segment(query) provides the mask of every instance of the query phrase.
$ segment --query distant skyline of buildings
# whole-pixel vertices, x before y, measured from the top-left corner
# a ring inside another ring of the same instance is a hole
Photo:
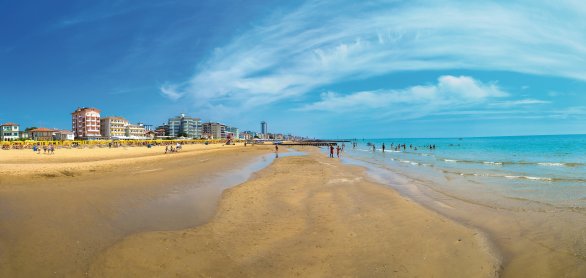
[[[248,131],[241,131],[236,127],[213,121],[202,122],[200,118],[194,117],[181,113],[177,116],[168,118],[167,122],[153,129],[153,125],[141,123],[133,124],[125,118],[120,116],[110,116],[102,117],[102,110],[94,107],[79,107],[71,113],[71,131],[41,127],[30,127],[23,131],[17,123],[9,122],[0,125],[0,141],[24,140],[28,139],[37,140],[104,140],[117,139],[122,140],[135,139],[139,140],[150,139],[166,139],[181,138],[204,139],[225,139],[229,138],[250,140],[255,139],[274,139],[281,140],[295,137],[290,135],[278,134],[272,134],[268,132],[268,124],[265,120],[260,122],[260,132]]]

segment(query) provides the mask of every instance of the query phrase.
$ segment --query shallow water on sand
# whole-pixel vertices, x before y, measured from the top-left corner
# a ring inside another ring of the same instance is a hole
[[[196,226],[207,222],[215,213],[217,205],[224,190],[245,182],[255,173],[271,164],[277,157],[299,156],[305,153],[291,150],[285,153],[264,155],[240,168],[212,175],[196,185],[187,185],[176,189],[168,194],[125,210],[116,218],[117,226],[130,230],[128,232],[162,230],[177,230]]]
[[[529,151],[525,150],[525,156],[495,151],[487,158],[480,155],[480,150],[466,158],[463,150],[438,151],[442,146],[456,148],[455,142],[467,141],[456,139],[444,142],[426,139],[429,144],[436,144],[437,148],[435,152],[431,150],[421,151],[409,150],[409,139],[402,139],[407,145],[405,151],[389,150],[383,153],[379,148],[383,140],[375,141],[377,148],[374,153],[371,146],[360,144],[354,149],[347,146],[343,162],[365,167],[373,178],[396,189],[404,195],[448,217],[486,232],[502,255],[504,263],[503,275],[511,277],[519,276],[562,277],[586,277],[586,197],[586,184],[580,180],[581,166],[540,165],[535,161],[551,161],[554,156],[564,163],[582,163],[583,158],[579,158],[574,154],[559,154],[569,152],[558,149],[542,157],[526,155]],[[503,167],[506,163],[498,164],[506,154],[509,158],[515,157],[524,164]],[[519,176],[566,177],[563,181],[525,178]],[[469,162],[473,159],[479,161],[492,160],[492,164]],[[581,152],[583,147],[575,142],[575,152]],[[566,167],[573,167],[575,171],[567,171]],[[416,141],[416,146],[423,145],[422,141]],[[540,140],[552,141],[552,137]],[[539,170],[543,167],[555,170]],[[481,153],[490,153],[489,148]],[[450,158],[438,159],[442,155]],[[488,148],[484,141],[483,148]]]
[[[26,188],[28,184],[21,184],[14,190],[0,193],[0,277],[83,277],[96,254],[129,235],[142,232],[172,230],[196,226],[207,222],[214,214],[223,190],[244,182],[256,172],[268,166],[275,158],[275,154],[245,157],[235,153],[227,153],[215,160],[214,154],[205,154],[194,159],[166,161],[164,165],[141,165],[126,168],[115,176],[111,173],[102,178],[83,177],[79,180],[67,178],[37,180],[36,183],[43,183],[48,186],[38,186],[34,188]],[[280,157],[304,154],[299,152],[279,153]],[[211,173],[202,169],[214,169]],[[200,164],[202,170],[196,171]]]

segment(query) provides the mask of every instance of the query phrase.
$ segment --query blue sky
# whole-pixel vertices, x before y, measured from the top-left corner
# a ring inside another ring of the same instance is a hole
[[[70,128],[70,112],[80,105],[101,108],[103,116],[114,115],[124,116],[133,122],[144,122],[157,125],[181,111],[206,120],[219,121],[248,130],[258,130],[260,120],[268,121],[270,130],[314,137],[447,137],[586,133],[586,23],[586,4],[580,1],[410,1],[98,1],[0,1],[0,92],[2,99],[0,122],[17,122],[24,126]]]

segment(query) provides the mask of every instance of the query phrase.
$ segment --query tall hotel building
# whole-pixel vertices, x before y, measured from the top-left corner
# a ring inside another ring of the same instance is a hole
[[[129,123],[127,120],[121,117],[106,117],[100,119],[100,125],[101,135],[108,138],[122,138],[126,136],[126,127]]]
[[[98,138],[100,137],[100,110],[95,108],[91,108],[83,107],[75,110],[72,114],[72,130],[74,134],[75,138],[87,139]]]
[[[201,119],[187,116],[184,113],[176,117],[168,119],[167,131],[166,132],[168,136],[173,137],[179,137],[184,136],[190,138],[200,138],[202,134],[202,130]]]

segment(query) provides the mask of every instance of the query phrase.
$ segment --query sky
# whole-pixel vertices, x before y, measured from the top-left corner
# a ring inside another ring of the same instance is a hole
[[[17,122],[23,127],[31,126],[70,129],[70,113],[78,107],[95,107],[102,110],[102,116],[123,116],[131,121],[157,125],[180,113],[259,132],[261,121],[268,121],[269,131],[321,138],[449,137],[563,134],[586,134],[586,3],[576,0],[546,1],[401,1],[397,0],[279,1],[234,0],[162,1],[18,1],[0,0],[0,122]]]

